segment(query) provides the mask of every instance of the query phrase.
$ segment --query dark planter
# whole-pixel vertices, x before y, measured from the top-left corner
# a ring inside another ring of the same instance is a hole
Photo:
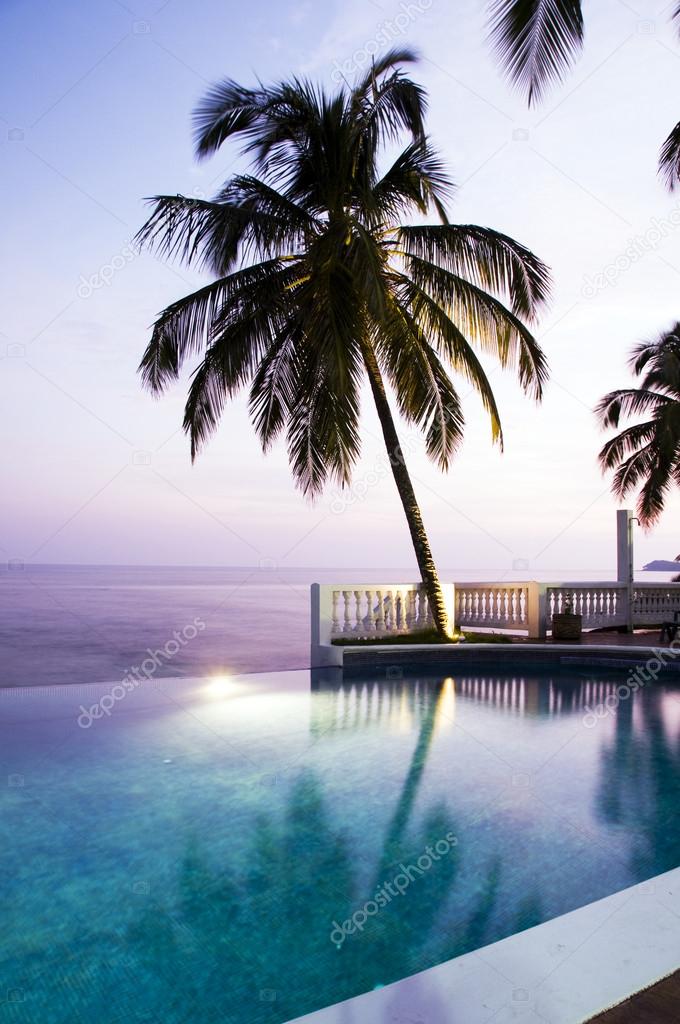
[[[553,641],[577,641],[581,639],[582,631],[582,615],[565,611],[564,613],[553,615],[552,622],[552,635]]]

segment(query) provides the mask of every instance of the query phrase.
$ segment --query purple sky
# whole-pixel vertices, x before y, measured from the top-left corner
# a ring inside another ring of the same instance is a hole
[[[574,73],[531,113],[503,82],[485,44],[481,3],[435,0],[325,3],[110,0],[2,1],[0,24],[6,51],[0,112],[4,266],[1,334],[3,489],[0,557],[46,562],[238,564],[411,566],[413,560],[395,489],[384,467],[375,416],[365,401],[364,448],[355,491],[340,502],[334,489],[312,507],[293,488],[282,447],[264,459],[251,432],[243,399],[230,406],[218,434],[193,468],[180,426],[186,378],[159,403],[142,392],[135,372],[152,321],[163,305],[201,283],[199,275],[131,253],[128,243],[145,216],[142,197],[158,192],[212,192],[239,163],[229,147],[207,165],[193,162],[189,113],[209,83],[227,74],[246,83],[302,72],[330,84],[336,62],[362,66],[367,51],[387,37],[420,48],[426,58],[416,73],[431,93],[430,130],[460,186],[453,217],[502,229],[529,246],[554,267],[555,299],[538,332],[551,362],[552,381],[541,409],[530,406],[511,379],[493,373],[506,433],[506,454],[492,450],[479,403],[466,398],[468,433],[464,449],[447,477],[429,465],[416,443],[410,463],[437,559],[444,569],[477,575],[543,576],[608,575],[614,562],[614,503],[596,465],[599,436],[590,410],[603,392],[627,382],[626,355],[635,341],[653,336],[679,315],[680,205],[655,178],[658,146],[679,116],[680,45],[665,19],[615,0],[588,5],[587,47]],[[659,529],[638,544],[639,561],[677,554],[679,500],[673,496]],[[612,282],[600,287],[595,276],[606,271]],[[637,257],[625,256],[632,239]]]

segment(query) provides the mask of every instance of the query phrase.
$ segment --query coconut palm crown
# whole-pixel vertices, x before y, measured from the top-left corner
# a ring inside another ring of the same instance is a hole
[[[492,390],[478,353],[487,353],[516,374],[524,391],[539,400],[547,374],[545,358],[529,327],[548,296],[549,274],[544,264],[514,239],[486,227],[450,224],[446,210],[454,188],[425,131],[426,95],[402,70],[417,58],[409,50],[392,50],[374,64],[365,77],[330,94],[302,79],[248,89],[228,79],[210,89],[194,115],[197,156],[209,157],[233,136],[240,139],[252,172],[231,177],[211,201],[162,194],[153,198],[151,215],[137,239],[160,254],[205,269],[213,280],[160,313],[140,366],[144,386],[158,394],[176,379],[185,360],[197,358],[183,418],[193,458],[215,429],[226,402],[247,386],[252,423],[265,452],[283,434],[294,479],[306,496],[317,496],[329,479],[347,486],[360,452],[359,414],[362,383],[368,380],[437,628],[445,635],[447,621],[436,571],[390,408],[388,390],[405,422],[423,431],[427,455],[445,470],[462,441],[464,421],[461,399],[449,372],[464,379],[478,394],[490,418],[493,439],[502,445],[501,422]],[[433,212],[437,224],[407,223]]]
[[[640,487],[637,508],[640,523],[648,528],[658,520],[663,510],[665,498],[670,487],[680,484],[680,323],[676,323],[671,330],[662,334],[657,341],[639,344],[632,352],[629,366],[639,379],[639,387],[618,390],[605,395],[597,406],[596,413],[603,428],[619,427],[622,418],[644,416],[643,420],[626,427],[604,445],[598,457],[603,470],[615,470],[612,485],[613,493],[621,499]]]

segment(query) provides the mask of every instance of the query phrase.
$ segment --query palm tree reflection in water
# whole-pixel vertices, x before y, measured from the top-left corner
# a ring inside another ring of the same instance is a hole
[[[645,879],[677,867],[680,859],[680,838],[678,832],[678,808],[680,804],[680,733],[677,727],[678,696],[653,684],[618,704],[613,741],[602,748],[598,809],[603,821],[611,825],[622,827],[632,835],[630,857],[631,872],[636,879]],[[677,711],[675,717],[667,714],[669,704]]]
[[[487,881],[470,914],[441,928],[440,919],[459,875],[460,862],[455,850],[417,878],[412,887],[370,919],[362,933],[351,935],[339,950],[328,939],[333,921],[348,919],[403,862],[409,862],[456,827],[443,802],[429,807],[420,825],[411,829],[414,806],[447,687],[440,682],[425,707],[409,769],[384,838],[372,885],[360,882],[345,834],[332,823],[321,782],[312,771],[302,771],[291,787],[282,824],[263,814],[253,832],[249,869],[242,878],[213,872],[207,865],[196,843],[187,850],[180,872],[179,897],[173,914],[149,910],[128,935],[145,979],[139,990],[152,996],[151,1012],[159,1009],[153,993],[161,979],[164,1021],[189,1021],[192,1007],[201,1007],[201,1020],[273,1024],[318,1008],[321,1000],[335,1002],[397,980],[483,943],[500,882],[498,861],[489,863]]]

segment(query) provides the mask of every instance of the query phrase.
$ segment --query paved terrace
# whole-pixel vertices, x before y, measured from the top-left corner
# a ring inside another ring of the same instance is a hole
[[[631,633],[622,633],[615,631],[591,631],[583,633],[580,641],[573,641],[572,646],[576,647],[586,645],[621,647],[669,647],[669,640],[662,641],[659,640],[660,633],[659,629],[638,629]],[[544,643],[549,646],[554,642],[550,637],[543,640],[530,639],[523,636],[512,636],[512,643],[529,643],[533,644]],[[566,641],[560,641],[563,645]]]
[[[668,978],[637,994],[610,1010],[592,1019],[591,1024],[676,1024],[680,1016],[680,973],[675,973]]]

